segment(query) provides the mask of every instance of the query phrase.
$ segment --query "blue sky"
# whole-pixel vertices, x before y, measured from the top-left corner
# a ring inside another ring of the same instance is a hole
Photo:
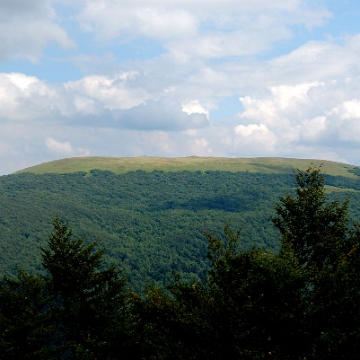
[[[114,0],[4,0],[0,0],[0,175],[44,162],[66,157],[81,156],[137,156],[146,155],[172,157],[196,155],[201,156],[246,157],[269,156],[333,160],[360,166],[360,2],[353,0],[272,0]]]

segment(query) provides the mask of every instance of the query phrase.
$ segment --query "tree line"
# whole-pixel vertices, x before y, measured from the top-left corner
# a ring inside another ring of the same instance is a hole
[[[310,168],[306,171],[299,171],[295,177],[297,185],[295,195],[289,193],[279,199],[272,222],[281,234],[281,247],[277,253],[258,246],[245,250],[241,250],[241,231],[232,231],[230,223],[226,223],[223,234],[205,233],[208,243],[207,258],[211,266],[204,280],[184,280],[174,271],[172,282],[164,289],[149,283],[142,296],[130,288],[122,271],[116,266],[104,266],[105,249],[99,249],[97,241],[87,244],[84,237],[74,237],[68,224],[57,217],[53,219],[53,229],[45,245],[40,248],[43,272],[31,275],[20,269],[16,278],[4,277],[0,286],[0,359],[250,359],[358,359],[360,347],[360,225],[350,220],[348,214],[349,202],[328,201],[325,194],[324,177],[319,168]]]

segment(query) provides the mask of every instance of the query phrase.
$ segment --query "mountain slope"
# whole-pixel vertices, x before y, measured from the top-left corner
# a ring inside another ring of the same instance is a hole
[[[322,160],[297,159],[281,158],[232,158],[210,157],[192,157],[174,158],[152,157],[142,156],[144,157],[90,157],[68,158],[41,164],[22,170],[16,173],[29,172],[37,174],[54,173],[62,174],[83,171],[87,173],[91,170],[95,169],[111,171],[118,174],[139,170],[150,171],[156,170],[169,171],[228,171],[233,172],[244,171],[264,173],[274,173],[278,174],[287,173],[293,174],[294,169],[304,170],[311,164],[318,166],[322,165],[323,170],[326,174],[355,178],[355,175],[350,171],[360,171],[360,167],[357,167],[347,164]]]
[[[243,161],[245,171],[234,171],[240,169],[241,159],[187,158],[182,159],[136,158],[132,159],[83,158],[65,160],[44,165],[48,171],[57,173],[34,174],[28,171],[0,177],[0,274],[15,275],[19,266],[28,271],[40,270],[39,246],[44,244],[51,229],[51,217],[58,216],[69,222],[76,236],[86,234],[89,241],[99,238],[99,244],[107,248],[106,256],[107,264],[118,264],[123,267],[136,291],[142,291],[147,280],[161,284],[168,282],[173,270],[187,279],[204,277],[208,265],[206,259],[207,243],[203,234],[204,230],[220,233],[229,218],[234,229],[242,228],[241,244],[244,249],[256,244],[266,248],[271,247],[276,251],[279,247],[279,235],[272,225],[270,218],[278,198],[294,188],[293,168],[298,167],[307,167],[312,161],[291,159],[247,159]],[[358,171],[351,165],[323,162],[325,167],[335,174],[346,174],[346,176],[328,176],[326,182],[330,198],[342,201],[351,196],[350,208],[354,217],[360,218],[360,177],[348,171]],[[109,171],[111,160],[118,165],[128,161],[128,169],[138,169],[117,174]],[[232,171],[204,170],[211,166],[216,168],[230,163]],[[67,174],[59,164],[73,164]],[[147,165],[147,171],[138,170],[140,163]],[[90,169],[101,165],[106,171]],[[165,169],[166,162],[168,171],[150,170],[155,168]],[[76,168],[84,172],[70,172]],[[186,165],[188,170],[179,170]]]

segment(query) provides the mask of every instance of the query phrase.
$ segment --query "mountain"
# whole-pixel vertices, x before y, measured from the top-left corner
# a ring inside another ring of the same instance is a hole
[[[360,168],[345,164],[325,161],[271,158],[238,159],[193,157],[172,159],[149,157],[127,158],[110,158],[92,157],[65,159],[35,166],[14,174],[0,177],[0,274],[14,275],[20,266],[29,271],[41,271],[39,249],[44,243],[51,230],[51,217],[58,216],[69,222],[76,236],[86,235],[89,242],[98,237],[100,246],[107,247],[106,258],[107,264],[118,264],[123,268],[136,291],[142,291],[147,280],[163,284],[169,281],[172,271],[179,273],[186,279],[204,277],[208,265],[206,259],[207,244],[202,232],[207,231],[220,233],[228,219],[234,229],[242,228],[242,248],[248,248],[254,244],[277,251],[279,247],[279,235],[269,221],[278,198],[294,188],[293,174],[296,168],[305,169],[312,163],[316,165],[322,164],[322,169],[329,174],[326,181],[329,197],[341,201],[351,196],[350,209],[354,217],[360,218]]]
[[[37,174],[55,173],[60,174],[79,172],[83,171],[87,173],[94,169],[109,171],[120,174],[132,171],[142,170],[147,171],[159,170],[164,171],[219,171],[242,172],[247,171],[253,173],[272,173],[276,174],[293,173],[294,169],[305,170],[309,165],[322,166],[324,172],[331,175],[355,178],[354,171],[360,173],[360,167],[357,167],[343,163],[319,160],[281,158],[232,158],[210,157],[198,157],[194,156],[179,158],[170,158],[141,156],[142,157],[79,157],[62,159],[34,166],[17,172],[17,173],[29,172]]]

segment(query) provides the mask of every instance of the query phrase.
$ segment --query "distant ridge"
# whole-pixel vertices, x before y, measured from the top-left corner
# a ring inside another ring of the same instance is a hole
[[[200,157],[194,156],[187,157],[173,158],[143,156],[139,157],[75,157],[58,160],[45,163],[24,169],[15,173],[16,174],[27,172],[38,174],[43,174],[50,173],[61,174],[78,172],[82,171],[88,173],[92,170],[107,170],[119,174],[137,170],[150,171],[158,170],[161,171],[181,171],[185,170],[192,171],[229,171],[233,172],[244,171],[264,173],[293,173],[294,169],[304,170],[312,164],[318,166],[322,165],[323,171],[328,174],[357,178],[355,174],[360,175],[360,167],[347,164],[322,160],[301,159],[289,158],[273,158],[269,157],[247,158]]]

